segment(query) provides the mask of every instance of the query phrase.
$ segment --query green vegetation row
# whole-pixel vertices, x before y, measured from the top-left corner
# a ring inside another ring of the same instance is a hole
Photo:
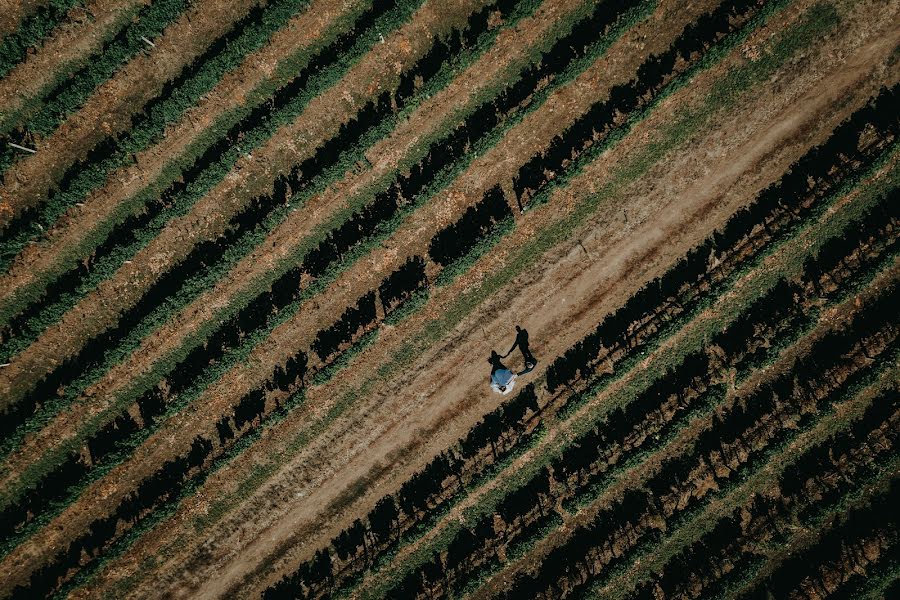
[[[9,261],[45,228],[50,228],[59,216],[105,183],[112,171],[134,163],[136,154],[161,141],[166,125],[176,121],[219,82],[224,75],[241,64],[244,58],[267,43],[273,34],[308,5],[307,1],[282,0],[251,10],[245,17],[235,22],[231,29],[208,48],[193,64],[187,65],[176,78],[166,83],[161,95],[146,104],[138,116],[133,119],[133,127],[121,138],[109,137],[99,142],[97,147],[114,148],[103,160],[77,164],[78,174],[61,189],[53,191],[28,226],[4,245],[5,259]],[[74,271],[74,276],[57,280],[44,296],[31,303],[5,327],[4,343],[0,347],[0,362],[8,362],[13,355],[27,347],[50,326],[58,322],[66,310],[75,304],[118,268],[127,257],[135,253],[136,240],[129,245],[125,237],[112,248],[108,247],[108,238],[93,249],[90,269],[82,263]]]
[[[17,29],[3,37],[0,43],[0,78],[4,77],[20,62],[24,59],[29,49],[38,47],[43,41],[62,21],[69,13],[72,8],[83,4],[83,0],[51,0],[40,6],[19,23]]]
[[[93,91],[108,79],[139,52],[147,47],[142,37],[151,39],[157,36],[188,9],[191,0],[156,0],[140,10],[134,19],[87,59],[84,65],[77,72],[59,74],[56,83],[43,97],[35,114],[28,116],[25,124],[19,124],[19,116],[13,115],[2,127],[1,131],[8,133],[11,126],[15,123],[23,133],[16,137],[27,135],[46,136],[56,129],[68,116],[81,107]],[[7,145],[0,149],[0,174],[4,173],[15,160],[20,151]],[[2,232],[6,243],[6,233]]]
[[[277,0],[264,6],[257,5],[243,17],[233,23],[229,31],[210,43],[206,50],[190,64],[185,65],[178,75],[165,83],[160,94],[146,103],[132,118],[132,126],[123,135],[110,135],[96,143],[91,151],[68,169],[58,187],[51,189],[47,199],[38,206],[18,216],[5,232],[4,253],[0,258],[0,268],[7,268],[15,256],[29,243],[40,237],[69,209],[105,184],[112,172],[135,163],[136,155],[162,140],[166,126],[178,120],[220,81],[225,74],[239,66],[245,57],[266,44],[274,33],[308,5],[308,0]],[[53,322],[44,317],[33,325],[45,327]],[[78,272],[87,271],[82,265]]]
[[[890,419],[896,421],[897,413],[890,408],[898,396],[896,369],[889,369],[872,385],[843,407],[844,418],[833,420],[834,427],[825,428],[828,437],[816,444],[810,444],[804,452],[795,452],[781,473],[780,487],[794,493],[798,490],[821,494],[819,501],[811,506],[794,508],[791,516],[800,527],[789,532],[779,531],[775,539],[778,545],[762,560],[751,561],[741,560],[717,595],[735,598],[752,596],[754,590],[769,586],[774,577],[789,570],[806,549],[813,547],[839,523],[839,515],[845,515],[858,506],[868,504],[867,498],[885,477],[895,477],[899,457],[897,447],[873,447],[873,442],[879,444],[877,415],[893,412],[887,423],[882,423],[880,434],[890,436]],[[811,457],[822,456],[823,450],[832,446],[838,459],[844,456],[851,460],[855,454],[859,464],[841,468],[843,477],[836,482],[827,480],[828,468],[840,464],[840,460],[822,464],[815,472],[808,469]],[[862,597],[862,589],[850,597]],[[869,583],[877,583],[876,577]]]

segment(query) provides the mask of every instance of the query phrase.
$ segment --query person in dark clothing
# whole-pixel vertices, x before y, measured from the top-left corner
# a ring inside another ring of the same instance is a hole
[[[517,333],[515,341],[513,345],[507,353],[502,358],[507,357],[517,346],[520,350],[526,365],[526,369],[533,369],[537,362],[535,358],[531,353],[529,347],[529,335],[527,331],[517,325],[516,328]]]
[[[488,360],[492,367],[491,372],[491,376],[493,376],[497,370],[508,370],[506,366],[501,362],[501,357],[496,351],[492,351],[490,356]]]

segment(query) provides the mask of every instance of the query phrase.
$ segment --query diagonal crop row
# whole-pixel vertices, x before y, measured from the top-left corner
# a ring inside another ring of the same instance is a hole
[[[265,5],[257,4],[235,19],[223,33],[211,41],[202,52],[161,85],[159,93],[146,99],[142,106],[136,106],[124,132],[111,132],[102,137],[102,130],[96,129],[86,135],[83,157],[68,165],[59,178],[59,183],[42,194],[42,202],[27,208],[14,219],[5,231],[3,266],[8,265],[22,248],[52,226],[63,213],[103,184],[112,172],[135,161],[136,154],[161,140],[167,124],[178,119],[213,87],[225,74],[238,66],[244,58],[268,42],[272,35],[306,7],[307,3],[294,0],[279,0]],[[87,274],[88,266],[82,264],[80,268],[70,272],[68,276]],[[4,331],[3,337],[8,339],[12,335],[21,336],[14,326]],[[92,263],[103,257],[102,248],[92,254]],[[27,309],[33,313],[41,308],[41,303],[33,303]],[[48,295],[59,294],[59,280]],[[58,166],[62,172],[64,164]]]
[[[128,24],[93,54],[79,70],[60,81],[43,95],[40,109],[34,114],[29,116],[26,123],[19,125],[19,138],[25,131],[29,134],[46,135],[52,132],[69,114],[78,109],[96,88],[111,76],[146,46],[141,37],[154,38],[179,17],[188,7],[186,0],[156,0],[138,11],[135,20]],[[0,150],[0,173],[4,173],[15,160],[18,152],[15,148],[5,145]],[[15,228],[14,224],[4,217],[0,230],[5,242],[10,228]]]
[[[0,95],[7,109],[0,115],[0,136],[12,135],[13,141],[30,145],[34,140],[30,138],[17,138],[11,132],[22,120],[24,115],[38,106],[45,93],[52,89],[71,74],[84,66],[94,52],[124,28],[146,2],[139,0],[128,0],[121,2],[106,0],[88,0],[76,3],[51,32],[26,49],[26,58],[14,65],[0,80]],[[19,24],[31,27],[26,19]],[[44,4],[62,4],[58,0]],[[39,8],[29,2],[32,10]],[[50,24],[45,22],[38,26],[43,27]],[[4,213],[10,208],[6,205]]]
[[[0,322],[5,323],[28,305],[40,300],[46,290],[56,279],[83,262],[90,264],[93,252],[105,244],[116,246],[115,237],[128,232],[115,226],[145,209],[156,214],[161,210],[155,203],[179,178],[187,178],[188,183],[203,171],[206,165],[197,163],[207,150],[255,110],[272,99],[276,92],[305,72],[309,62],[320,55],[320,70],[335,62],[334,57],[327,59],[328,50],[345,29],[353,29],[371,7],[371,3],[363,0],[350,3],[333,13],[329,11],[329,0],[314,0],[310,7],[270,36],[268,43],[246,56],[238,66],[219,80],[211,90],[178,120],[168,126],[164,134],[165,147],[152,146],[127,158],[125,164],[85,198],[82,207],[76,196],[69,199],[75,206],[47,232],[46,251],[35,245],[27,247],[16,258],[5,278],[7,284],[1,292]],[[73,231],[73,222],[77,222],[85,232]],[[272,72],[262,71],[260,65],[272,65]],[[108,249],[98,251],[101,255],[110,253]],[[348,57],[348,64],[354,63],[354,57]]]
[[[835,487],[839,489],[825,499],[805,495],[795,487],[789,488],[788,505],[792,519],[791,530],[797,531],[798,520],[806,529],[800,529],[802,537],[812,537],[822,530],[824,520],[833,512],[842,513],[859,496],[871,490],[873,482],[896,478],[897,458],[895,444],[896,390],[888,391],[881,404],[870,407],[862,416],[876,421],[874,431],[847,411],[859,415],[861,404],[891,384],[896,377],[896,370],[888,370],[879,377],[879,381],[858,393],[854,392],[866,384],[864,379],[851,386],[843,395],[849,400],[840,404],[840,409],[827,417],[815,428],[779,450],[775,458],[747,479],[724,499],[689,521],[667,533],[651,551],[640,557],[644,564],[634,566],[602,588],[596,584],[587,592],[615,598],[644,597],[660,583],[660,575],[665,572],[669,583],[677,585],[683,573],[675,573],[674,564],[693,553],[698,540],[706,536],[743,502],[754,501],[760,490],[769,486],[771,481],[783,480],[785,466],[796,474],[794,459],[838,432],[847,432],[864,437],[871,433],[868,447],[876,449],[874,455],[846,454],[837,466],[842,482]],[[703,591],[710,596],[741,597],[743,581],[761,568],[767,569],[772,566],[746,553],[730,565],[732,569],[719,579],[709,582],[711,589]],[[770,509],[779,505],[777,499],[762,497],[762,504]],[[791,500],[790,496],[799,494],[799,500]],[[833,465],[825,467],[826,476]],[[863,464],[849,463],[855,459]],[[896,352],[890,361],[896,360]]]

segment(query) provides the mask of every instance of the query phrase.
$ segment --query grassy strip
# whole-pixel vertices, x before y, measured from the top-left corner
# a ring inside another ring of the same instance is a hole
[[[591,429],[609,412],[619,406],[623,406],[649,388],[659,373],[665,373],[677,365],[689,354],[703,349],[711,335],[723,329],[740,315],[743,308],[765,294],[776,283],[780,276],[790,273],[795,276],[801,272],[804,258],[814,253],[823,242],[819,234],[831,231],[843,224],[844,220],[837,215],[806,238],[820,241],[804,247],[798,241],[793,244],[796,248],[793,254],[787,253],[784,266],[777,272],[754,272],[751,277],[760,281],[753,285],[743,287],[740,294],[728,299],[726,307],[717,318],[695,326],[683,342],[664,352],[657,360],[659,364],[639,370],[625,386],[604,402],[602,407],[592,405],[586,413],[572,418],[569,432],[561,440],[542,450],[534,459],[482,497],[478,504],[465,509],[466,522],[477,522],[482,516],[492,513],[505,497],[525,484],[564,450],[567,445]],[[456,536],[461,524],[454,521],[426,547],[417,549],[407,561],[416,565],[422,563]],[[861,211],[878,197],[879,186],[871,186],[865,195],[867,200],[850,206]],[[606,381],[605,385],[593,387],[583,394],[585,401],[592,399],[611,382]],[[403,573],[395,569],[391,578],[397,583],[409,571],[408,567]],[[384,585],[376,587],[373,597],[386,592]]]
[[[3,490],[0,494],[0,506],[5,506],[14,501],[28,488],[39,484],[44,475],[63,460],[68,453],[83,445],[83,438],[73,438],[45,453],[23,473],[15,490]],[[252,347],[263,340],[270,328],[265,331],[257,330],[256,334],[245,337],[241,346],[230,353],[201,376],[190,390],[181,396],[168,414],[174,414],[176,408],[184,407],[229,367],[248,356]],[[417,7],[420,0],[410,0],[384,15],[362,36],[358,38],[354,53],[348,53],[339,61],[344,64],[361,57],[364,52],[380,39],[379,31],[389,31],[391,25],[398,26]],[[85,439],[109,420],[104,419],[119,413],[128,403],[135,401],[138,395],[173,369],[184,356],[180,356],[169,363],[160,376],[148,382],[146,377],[140,381],[146,381],[146,387],[134,392],[122,402],[102,414],[93,416],[82,431]],[[314,85],[303,94],[303,99],[310,99],[318,95],[324,87],[329,87],[339,74],[330,69],[319,74]],[[189,343],[190,347],[207,336],[219,325],[215,322],[206,324],[205,329],[195,335]],[[120,454],[96,467],[101,471],[107,472],[112,467],[106,463],[118,462],[126,456]],[[56,403],[45,414],[42,409],[41,420],[51,418],[64,407]],[[136,433],[134,448],[149,435],[148,428]],[[131,339],[138,339],[152,332],[135,330],[130,333]],[[157,321],[149,325],[158,326],[164,322],[165,314],[154,312]],[[247,253],[247,249],[235,245],[228,250],[235,253]],[[324,286],[324,279],[309,290],[319,291]],[[280,312],[276,320],[281,323],[288,315]],[[129,352],[120,350],[123,357]],[[183,349],[185,356],[190,348]],[[40,426],[36,420],[34,427]],[[77,494],[83,489],[80,485]]]
[[[116,148],[111,155],[98,162],[91,162],[79,169],[77,174],[64,188],[54,190],[29,220],[28,224],[4,242],[3,253],[0,257],[0,270],[7,268],[12,259],[31,241],[42,235],[67,210],[105,184],[113,171],[135,163],[136,155],[162,140],[167,125],[182,118],[185,112],[207,94],[227,73],[240,65],[245,57],[269,42],[272,35],[308,6],[308,0],[277,0],[263,8],[261,19],[243,29],[238,37],[230,41],[220,53],[210,58],[192,76],[160,102],[156,99],[147,103],[150,109],[116,144]],[[102,260],[78,289],[57,299],[51,310],[36,315],[29,324],[32,334],[17,336],[20,347],[34,338],[49,325],[57,321],[66,307],[95,287],[99,276],[112,273]],[[3,348],[7,354],[16,350]],[[193,65],[185,65],[184,70],[191,69]],[[209,47],[216,46],[214,40]]]
[[[83,4],[83,0],[51,0],[46,4],[38,7],[35,12],[31,14],[19,23],[17,30],[6,35],[0,43],[0,78],[4,77],[20,62],[24,59],[28,50],[40,46],[43,41],[64,19],[72,8]]]
[[[138,11],[136,19],[85,61],[85,65],[78,71],[61,80],[45,98],[42,107],[23,125],[29,133],[45,136],[55,130],[70,114],[79,109],[96,88],[109,78],[140,51],[147,47],[142,37],[151,39],[157,36],[189,8],[191,0],[156,0]],[[6,171],[18,155],[16,150],[7,146],[0,149],[0,174]]]
[[[774,478],[807,448],[826,439],[846,426],[849,420],[847,415],[835,409],[837,404],[847,402],[864,392],[865,388],[875,384],[877,375],[867,368],[869,375],[844,390],[825,412],[810,423],[793,434],[793,442],[780,444],[766,452],[768,463],[755,465],[752,474],[746,474],[737,481],[731,482],[714,495],[723,497],[713,506],[695,513],[693,517],[674,529],[668,530],[666,536],[654,545],[650,552],[633,557],[632,563],[639,566],[635,572],[629,572],[626,579],[605,585],[611,595],[604,593],[603,598],[621,600],[640,583],[659,572],[670,559],[692,542],[710,531],[717,522],[715,515],[722,515],[750,500],[757,491],[768,486]],[[898,354],[895,349],[887,361],[878,361],[882,368],[896,360]],[[601,587],[595,585],[588,591],[587,596],[596,597],[601,593]],[[896,369],[888,369],[887,372],[896,374]]]

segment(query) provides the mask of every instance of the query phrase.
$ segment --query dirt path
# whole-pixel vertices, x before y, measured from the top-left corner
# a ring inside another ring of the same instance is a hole
[[[48,232],[40,243],[28,246],[17,256],[0,282],[0,306],[8,306],[24,293],[39,294],[47,285],[47,273],[58,275],[91,253],[98,230],[112,222],[118,222],[125,217],[120,213],[121,207],[164,175],[164,170],[204,135],[219,118],[243,105],[249,93],[265,82],[273,80],[277,69],[284,59],[310,48],[335,25],[366,4],[366,0],[343,2],[336,0],[312,0],[307,10],[296,16],[272,36],[268,44],[246,57],[239,66],[228,73],[196,104],[185,112],[180,120],[168,126],[160,142],[137,154],[135,163],[112,172],[104,185],[87,196],[81,206],[72,207]]]
[[[367,416],[354,427],[336,427],[332,437],[324,436],[291,466],[306,472],[300,477],[287,477],[288,467],[274,479],[289,496],[306,492],[303,503],[278,520],[276,526],[253,533],[242,531],[239,539],[249,540],[236,561],[216,570],[216,576],[203,591],[203,597],[220,597],[258,564],[274,563],[270,551],[286,539],[303,539],[306,554],[318,546],[310,535],[321,523],[325,508],[356,481],[364,481],[371,472],[389,471],[385,478],[401,482],[406,476],[397,477],[398,457],[414,457],[416,463],[433,454],[420,446],[445,447],[492,406],[467,407],[465,399],[483,397],[484,379],[479,359],[491,349],[484,336],[492,340],[504,338],[515,315],[536,315],[555,298],[563,299],[565,316],[553,314],[548,319],[532,316],[524,321],[535,339],[554,339],[552,343],[534,346],[537,355],[555,356],[597,323],[602,313],[587,308],[596,306],[605,289],[626,271],[640,248],[611,244],[624,240],[603,228],[582,242],[591,254],[615,260],[594,260],[587,266],[577,247],[532,284],[518,286],[516,299],[504,309],[498,307],[495,318],[483,317],[477,326],[469,320],[469,331],[451,342],[456,352],[428,354],[406,372],[430,372],[430,385],[424,389],[394,391],[391,398],[380,395],[359,410]],[[849,75],[839,72],[828,79],[830,95],[809,94],[780,114],[757,122],[757,137],[727,150],[721,158],[736,165],[726,172],[703,176],[704,165],[687,180],[682,170],[676,177],[688,188],[666,190],[664,198],[676,203],[679,210],[666,212],[659,205],[657,214],[629,234],[630,239],[650,241],[640,245],[644,264],[653,244],[666,243],[669,262],[715,227],[709,208],[716,206],[721,221],[754,190],[768,182],[762,172],[774,179],[805,147],[792,138],[809,136],[808,128],[825,138],[840,115],[829,114],[833,103],[861,83],[870,72],[871,62],[856,64],[851,60],[848,67],[863,68]],[[272,508],[274,490],[267,486],[258,497],[266,497],[266,522]],[[645,194],[630,195],[628,207],[647,206]],[[380,481],[370,500],[374,501],[393,486]],[[874,53],[881,60],[892,45],[881,43]],[[459,410],[470,410],[469,423],[458,423]],[[780,154],[778,166],[773,167],[774,154]],[[758,106],[758,114],[766,115],[765,106]],[[765,129],[777,121],[776,132]],[[730,195],[731,204],[723,205],[723,198]],[[656,255],[660,272],[664,259]],[[857,102],[866,97],[854,94]],[[345,440],[349,431],[355,439]],[[362,440],[359,431],[368,432]]]
[[[5,175],[0,195],[11,199],[12,215],[17,215],[27,208],[40,205],[59,181],[68,168],[106,136],[119,134],[132,126],[131,115],[141,111],[144,105],[161,92],[165,83],[179,75],[183,67],[192,63],[214,40],[227,32],[233,22],[241,18],[259,1],[251,3],[239,0],[196,0],[187,11],[165,29],[150,49],[138,53],[95,90],[83,106],[56,129],[52,134],[36,143],[37,152],[17,161]],[[0,229],[9,221],[0,217]]]
[[[83,418],[95,413],[114,399],[113,395],[139,374],[147,371],[177,348],[202,324],[214,318],[234,297],[270,269],[276,257],[288,255],[310,230],[345,205],[347,198],[360,193],[378,179],[396,169],[396,162],[411,145],[452,119],[456,110],[472,100],[473,82],[481,78],[489,64],[501,69],[516,57],[522,58],[527,48],[541,38],[554,19],[548,15],[560,16],[579,7],[580,0],[552,1],[536,20],[520,23],[515,32],[508,32],[479,64],[452,83],[450,87],[423,106],[388,139],[378,144],[375,155],[382,157],[364,176],[352,178],[349,184],[339,184],[325,193],[307,202],[303,210],[292,214],[270,237],[233,269],[229,276],[183,311],[171,319],[157,332],[147,338],[131,359],[114,367],[104,379],[87,390],[83,403],[62,414],[38,434],[26,440],[21,451],[12,456],[8,464],[8,473],[18,473],[50,444],[56,443],[72,435]],[[328,93],[340,98],[344,93],[340,86]],[[342,302],[351,296],[352,291],[341,295]],[[377,55],[373,61],[376,66],[381,63]],[[360,77],[361,83],[372,80]],[[325,105],[333,99],[325,97]],[[349,82],[356,85],[353,77]]]
[[[114,33],[128,13],[138,10],[140,6],[148,4],[150,0],[89,0],[84,7],[70,10],[68,17],[46,38],[0,81],[0,103],[6,115],[15,114],[58,76],[60,67],[84,59],[100,47],[104,39]],[[0,205],[0,223],[5,223],[5,205]],[[0,12],[5,15],[9,12],[5,10]],[[21,9],[22,2],[17,3]]]

